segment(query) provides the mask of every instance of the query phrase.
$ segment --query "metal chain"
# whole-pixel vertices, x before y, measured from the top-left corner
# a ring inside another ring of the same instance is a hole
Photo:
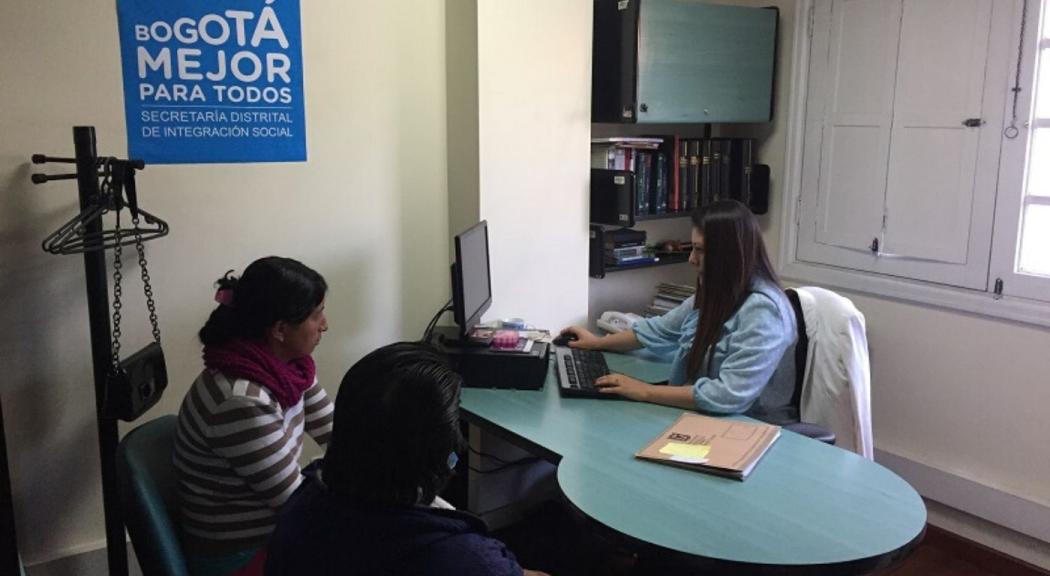
[[[154,299],[148,271],[141,230],[139,227],[139,218],[136,214],[132,220],[135,232],[135,243],[139,258],[138,262],[140,267],[147,307],[149,312],[149,317],[155,342],[160,345],[161,341],[160,332]]]
[[[114,237],[116,241],[114,246],[113,281],[113,303],[112,320],[113,324],[112,361],[114,369],[120,370],[120,351],[122,296],[122,249],[123,243],[120,224],[120,214],[123,209],[118,200],[116,205]],[[139,215],[132,215],[133,231],[146,301],[153,337],[158,345],[161,341],[159,325],[144,246]],[[103,179],[100,190],[103,201],[108,201],[113,193],[112,184],[112,171],[110,159],[106,158],[103,165]]]
[[[113,329],[112,336],[113,340],[112,347],[112,362],[114,370],[119,370],[120,352],[122,293],[122,248],[119,241],[120,229],[120,211],[116,210],[116,218],[115,231],[118,242],[114,248],[113,279],[113,308],[112,315]],[[104,195],[111,192],[109,165],[107,160],[104,170],[104,178],[101,189]]]
[[[1013,93],[1012,114],[1010,125],[1005,128],[1003,133],[1006,138],[1013,139],[1018,136],[1019,130],[1016,125],[1017,119],[1017,108],[1019,96],[1021,89],[1021,70],[1022,66],[1024,41],[1026,25],[1028,0],[1022,0],[1022,10],[1020,31],[1017,54],[1017,61],[1015,73],[1015,82],[1014,86],[1011,90]]]

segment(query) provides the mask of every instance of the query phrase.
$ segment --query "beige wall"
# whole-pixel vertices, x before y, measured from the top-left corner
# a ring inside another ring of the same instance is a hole
[[[1050,404],[1050,330],[867,296],[852,295],[854,302],[866,314],[872,365],[872,401],[874,434],[878,448],[1050,507],[1050,449],[1046,444],[1050,429],[1044,411]]]
[[[331,392],[351,362],[373,347],[399,338],[417,338],[433,311],[448,298],[448,200],[446,190],[445,22],[444,3],[409,0],[377,2],[302,1],[308,150],[309,162],[276,164],[148,166],[138,182],[141,203],[171,223],[171,235],[147,245],[171,382],[161,404],[144,417],[173,412],[201,365],[195,333],[213,305],[213,281],[229,268],[241,269],[258,255],[279,254],[297,257],[326,275],[331,288],[327,308],[331,328],[317,352],[320,376]],[[53,229],[76,213],[76,187],[71,181],[32,187],[30,154],[72,155],[72,125],[96,125],[101,154],[126,154],[115,8],[112,1],[45,3],[22,0],[0,2],[0,303],[0,352],[5,376],[0,380],[21,550],[27,564],[101,545],[103,529],[82,259],[43,254],[39,243]],[[125,305],[125,350],[135,349],[149,341],[141,293]],[[130,264],[126,294],[140,290]]]

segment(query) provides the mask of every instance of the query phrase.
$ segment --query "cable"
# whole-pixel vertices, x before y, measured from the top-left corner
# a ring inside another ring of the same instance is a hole
[[[469,451],[483,458],[489,458],[497,461],[502,464],[515,464],[521,460],[507,460],[497,456],[493,454],[484,453],[476,449],[472,446],[468,446]],[[528,458],[528,457],[521,459],[524,460]]]
[[[541,458],[532,456],[533,457],[528,457],[501,465],[490,469],[480,469],[468,465],[468,469],[476,473],[485,475],[486,474],[491,474],[498,473],[510,468],[526,464],[534,463],[542,460]]]
[[[486,458],[494,460],[502,464],[494,468],[486,469],[478,469],[468,465],[468,469],[481,474],[497,473],[511,467],[532,463],[543,459],[533,456],[529,456],[516,460],[507,460],[492,454],[484,453],[468,445],[469,452],[477,455],[482,458]]]
[[[447,311],[452,310],[454,300],[450,299],[434,316],[428,324],[420,341],[428,344],[432,338],[432,334],[435,327],[442,314]]]

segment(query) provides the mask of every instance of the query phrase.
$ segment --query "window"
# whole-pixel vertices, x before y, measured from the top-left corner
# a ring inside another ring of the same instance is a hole
[[[1050,300],[1050,14],[1046,0],[1028,0],[1024,16],[1026,23],[1025,49],[1021,50],[1020,87],[1015,103],[1011,97],[1008,107],[1008,124],[1017,125],[1016,137],[1005,139],[1000,183],[999,208],[1001,215],[997,217],[992,273],[996,281],[1001,283],[1003,294],[1035,299]],[[1013,129],[1008,127],[1005,132],[1009,136],[1014,135]]]
[[[798,192],[794,229],[786,231],[785,276],[1050,324],[1050,291],[1050,15],[1043,5],[1050,0],[814,0],[803,3],[809,14],[799,65],[792,143],[801,149],[793,166]],[[1026,8],[1025,36],[1019,74],[1018,59],[1022,12]],[[1018,127],[1016,138],[1003,137],[1012,122]],[[1019,77],[1016,113],[1012,88]],[[996,312],[1012,306],[1013,313]]]

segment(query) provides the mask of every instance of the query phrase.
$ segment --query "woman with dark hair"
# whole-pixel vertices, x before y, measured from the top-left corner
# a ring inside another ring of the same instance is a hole
[[[692,252],[688,261],[698,268],[696,295],[664,315],[636,322],[631,329],[601,337],[577,326],[562,331],[577,336],[571,347],[598,350],[623,351],[644,348],[671,362],[670,386],[651,385],[619,373],[600,377],[595,384],[605,392],[617,394],[630,399],[692,409],[715,414],[745,413],[770,422],[787,423],[799,420],[791,399],[794,390],[795,372],[793,348],[797,337],[795,315],[768,258],[757,220],[743,204],[730,200],[716,202],[696,210],[692,216]]]
[[[451,476],[464,442],[459,430],[458,406],[461,377],[450,369],[445,357],[428,345],[419,343],[396,343],[378,349],[357,362],[343,378],[336,402],[333,435],[319,474],[308,474],[302,487],[284,509],[268,547],[267,576],[308,574],[312,575],[499,576],[520,576],[523,572],[512,553],[500,542],[487,536],[484,523],[475,516],[455,510],[437,495]]]
[[[321,275],[294,259],[267,256],[250,264],[239,279],[229,272],[218,281],[217,306],[199,332],[205,367],[188,392],[179,411],[174,460],[177,475],[183,545],[190,571],[194,576],[261,574],[265,543],[276,523],[276,512],[299,486],[302,477],[298,463],[305,431],[324,449],[330,437],[333,405],[317,381],[312,353],[328,327],[323,308],[327,285]]]

